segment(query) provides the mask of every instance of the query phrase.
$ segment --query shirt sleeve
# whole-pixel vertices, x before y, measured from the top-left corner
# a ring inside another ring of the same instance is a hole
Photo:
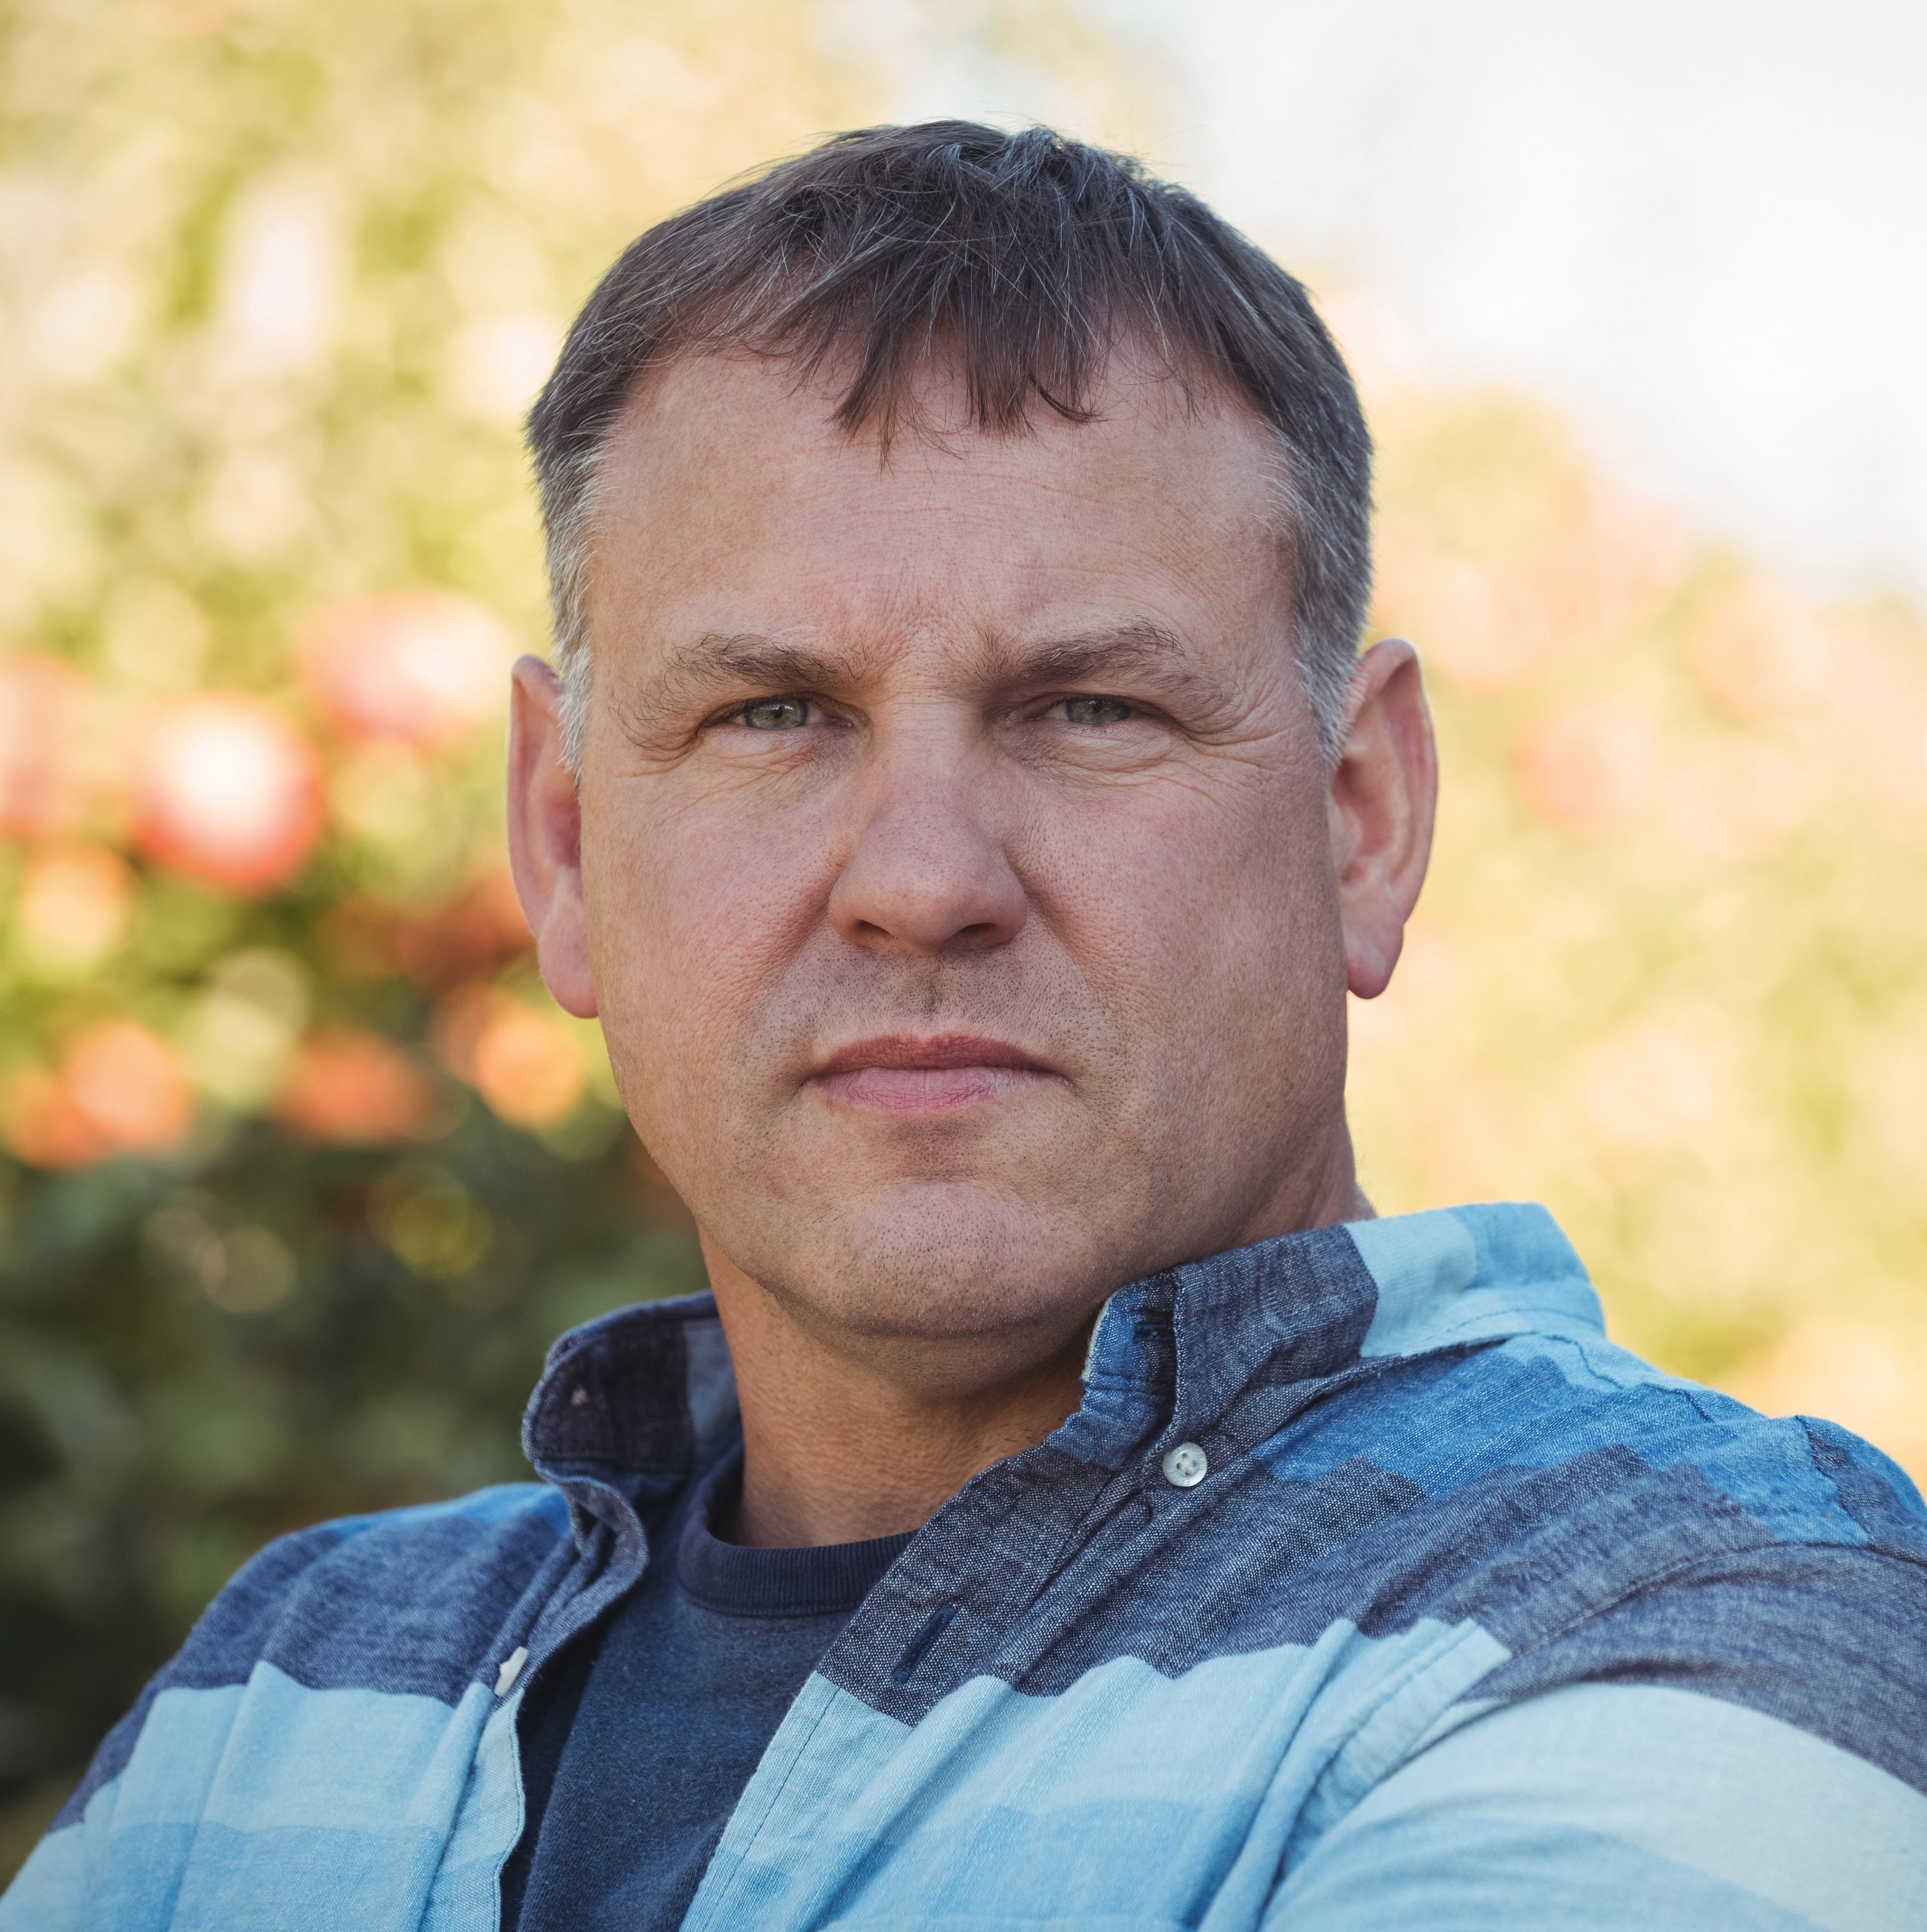
[[[309,1565],[340,1540],[335,1527],[327,1524],[281,1537],[257,1554],[223,1589],[197,1623],[183,1648],[151,1681],[99,1746],[82,1780],[0,1898],[0,1932],[62,1932],[106,1922],[96,1908],[99,1866],[112,1814],[114,1789],[133,1758],[158,1697],[173,1687],[201,1687],[244,1680],[267,1627],[287,1591]]]
[[[1763,1932],[1818,1926],[1846,1932],[1904,1932],[1927,1925],[1927,1795],[1867,1758],[1779,1718],[1735,1702],[1670,1686],[1594,1681],[1462,1712],[1456,1724],[1394,1770],[1287,1867],[1263,1923],[1278,1932]]]

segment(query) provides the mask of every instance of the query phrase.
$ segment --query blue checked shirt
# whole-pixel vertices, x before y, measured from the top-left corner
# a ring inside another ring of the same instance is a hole
[[[1297,1234],[1159,1275],[1111,1297],[1095,1331],[1080,1409],[1043,1444],[981,1472],[910,1542],[806,1682],[742,1795],[684,1923],[690,1928],[1071,1928],[1095,1932],[1823,1927],[1897,1932],[1927,1928],[1927,1512],[1907,1478],[1873,1449],[1825,1423],[1765,1420],[1732,1400],[1658,1373],[1607,1342],[1581,1266],[1542,1211],[1485,1205]],[[530,1406],[526,1439],[542,1482],[309,1530],[272,1544],[238,1574],[119,1727],[0,1906],[3,1932],[252,1930],[490,1932],[523,1812],[516,1719],[527,1688],[562,1644],[633,1588],[651,1557],[642,1523],[732,1447],[737,1424],[727,1350],[707,1297],[627,1309],[563,1339]]]

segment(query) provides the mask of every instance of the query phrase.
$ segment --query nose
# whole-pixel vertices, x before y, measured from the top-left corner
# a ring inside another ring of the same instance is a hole
[[[990,950],[1009,943],[1022,928],[1027,913],[1026,891],[985,814],[985,801],[967,771],[934,769],[927,762],[924,770],[874,773],[850,852],[831,894],[828,915],[838,935],[868,950],[926,958]]]

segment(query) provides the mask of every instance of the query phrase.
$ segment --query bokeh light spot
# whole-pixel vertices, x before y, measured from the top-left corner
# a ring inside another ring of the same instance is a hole
[[[235,691],[201,694],[164,703],[149,714],[137,745],[133,791],[137,838],[149,855],[204,881],[243,893],[264,892],[287,883],[305,866],[323,830],[320,764],[312,746],[285,713],[261,698]]]

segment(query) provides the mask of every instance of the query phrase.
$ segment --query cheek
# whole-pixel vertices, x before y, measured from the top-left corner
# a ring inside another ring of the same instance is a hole
[[[583,888],[590,952],[606,1033],[626,1100],[651,1113],[650,1097],[711,1069],[747,1035],[755,1014],[781,981],[785,963],[821,918],[829,884],[827,828],[810,823],[740,820],[727,811],[687,809],[640,780],[626,796],[584,803]]]
[[[1342,940],[1320,794],[1269,774],[1225,787],[1159,784],[1059,819],[1041,842],[1037,897],[1056,901],[1068,949],[1138,1037],[1139,1051],[1200,1069],[1298,1035],[1311,1017],[1328,1008],[1342,1017],[1344,977]]]

